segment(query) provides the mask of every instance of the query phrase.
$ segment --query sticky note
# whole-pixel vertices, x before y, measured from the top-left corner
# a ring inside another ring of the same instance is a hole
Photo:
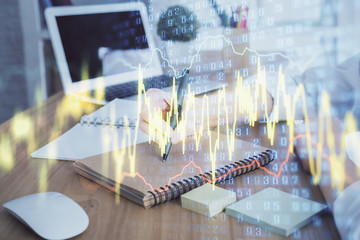
[[[266,189],[226,207],[226,214],[238,219],[238,221],[244,221],[264,228],[269,231],[271,231],[286,237],[298,229],[304,226],[310,222],[313,215],[328,207],[325,205],[306,199],[272,188],[266,188]]]
[[[221,212],[225,209],[225,207],[235,202],[236,202],[236,195],[234,192],[215,186],[209,183],[205,184],[186,193],[181,196],[181,203],[182,207],[187,209],[207,216],[212,217]]]

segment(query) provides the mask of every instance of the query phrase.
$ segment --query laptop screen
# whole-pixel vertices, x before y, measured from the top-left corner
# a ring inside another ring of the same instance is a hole
[[[151,55],[141,16],[138,10],[128,11],[77,15],[57,16],[56,19],[63,47],[72,82],[75,82],[132,71],[137,70],[140,63],[142,67],[149,62]]]

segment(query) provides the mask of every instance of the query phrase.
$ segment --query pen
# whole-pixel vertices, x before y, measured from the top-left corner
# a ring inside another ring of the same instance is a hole
[[[172,114],[170,120],[170,125],[172,129],[175,129],[176,128],[178,119],[181,117],[181,113],[184,95],[184,90],[186,89],[186,85],[188,78],[189,70],[187,69],[185,69],[181,78],[180,77],[180,82],[177,91],[177,95],[178,111],[177,113],[173,112],[175,111],[175,107],[173,107],[172,112]],[[169,154],[172,144],[170,138],[166,146],[165,147],[165,154],[164,152],[163,157],[162,161],[165,162]]]

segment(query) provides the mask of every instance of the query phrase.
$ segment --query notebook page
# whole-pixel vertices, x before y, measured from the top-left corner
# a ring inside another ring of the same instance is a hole
[[[96,126],[78,123],[72,128],[54,140],[38,150],[31,154],[31,157],[36,158],[54,159],[63,160],[73,160],[73,161],[111,151],[134,144],[142,143],[148,141],[148,136],[140,130],[137,131],[137,138],[134,143],[136,130],[132,128],[117,128],[114,126]],[[137,117],[137,102],[118,99],[116,99],[89,115],[89,117],[108,117],[106,116],[117,118],[122,117],[126,114],[129,118],[134,119]],[[124,143],[121,143],[124,135],[130,133],[131,140]]]
[[[226,208],[226,214],[241,220],[261,227],[287,237],[296,230],[297,230],[304,226],[311,221],[312,216],[326,208],[326,205],[303,198],[269,187],[231,205]]]
[[[105,105],[96,111],[88,115],[90,117],[103,117],[101,118],[108,117],[113,117],[115,118],[122,117],[126,116],[131,119],[137,119],[138,117],[138,110],[137,101],[133,101],[121,99],[115,99]]]

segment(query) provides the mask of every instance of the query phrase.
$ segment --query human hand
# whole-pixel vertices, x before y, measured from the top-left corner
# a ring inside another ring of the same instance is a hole
[[[162,135],[167,134],[173,140],[174,130],[170,126],[170,125],[166,123],[165,119],[166,115],[170,110],[171,98],[171,94],[163,91],[159,89],[152,88],[146,92],[146,96],[149,101],[148,103],[144,102],[142,104],[140,116],[140,122],[139,126],[142,131],[149,135],[151,135],[150,131],[154,131]],[[154,112],[158,111],[157,114]]]
[[[202,99],[184,97],[181,118],[177,127],[176,127],[174,131],[166,121],[167,114],[170,113],[171,105],[172,95],[159,89],[150,89],[146,92],[146,96],[149,100],[148,104],[143,102],[140,117],[140,129],[150,136],[152,131],[161,136],[170,137],[172,143],[175,144],[177,143],[187,136],[207,129],[208,123],[205,117],[203,122],[201,116],[202,110]]]

